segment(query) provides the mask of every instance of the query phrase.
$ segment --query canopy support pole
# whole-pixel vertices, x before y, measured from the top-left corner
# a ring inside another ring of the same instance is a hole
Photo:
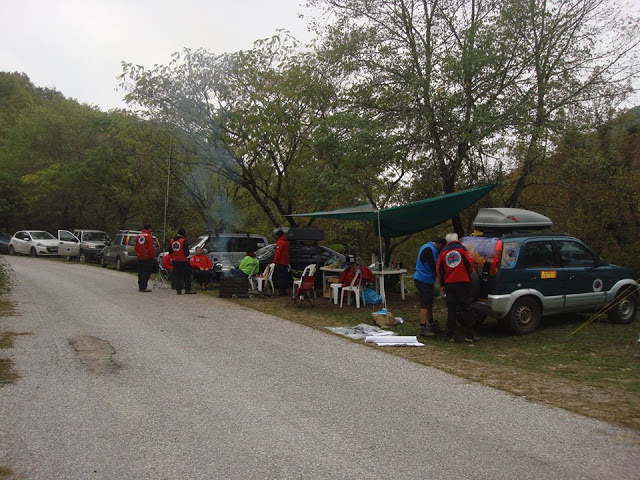
[[[377,211],[377,217],[378,231],[380,260],[379,263],[382,272],[385,268],[384,264],[383,251],[381,231],[380,210],[379,208]],[[387,309],[387,303],[386,296],[384,279],[384,275],[382,273],[380,276],[380,293],[382,297],[383,301],[383,305],[385,310]]]

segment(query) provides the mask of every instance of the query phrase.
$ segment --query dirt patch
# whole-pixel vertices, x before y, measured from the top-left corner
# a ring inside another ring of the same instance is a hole
[[[19,374],[13,369],[13,363],[11,359],[5,358],[0,358],[0,387],[4,385],[10,384],[19,378]]]
[[[14,305],[12,302],[4,300],[0,300],[0,316],[13,316],[17,315]]]
[[[4,466],[0,466],[0,480],[25,480],[29,477],[24,474],[18,474],[14,472],[11,468]]]
[[[112,345],[108,342],[92,336],[80,336],[69,339],[69,345],[78,355],[80,361],[86,369],[93,373],[115,373],[120,367],[114,358],[116,352]]]

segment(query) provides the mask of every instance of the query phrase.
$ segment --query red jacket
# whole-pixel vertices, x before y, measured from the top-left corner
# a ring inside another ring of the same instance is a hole
[[[474,267],[474,261],[465,247],[459,241],[452,241],[443,248],[439,255],[436,269],[440,285],[445,285],[453,283],[466,283],[470,282],[470,275],[473,271]]]
[[[180,261],[185,262],[187,261],[188,253],[185,249],[185,241],[184,237],[178,237],[171,240],[170,243],[170,251],[173,261]]]
[[[339,283],[342,283],[343,287],[350,285],[355,275],[356,266],[353,264],[343,270],[341,273],[338,280]],[[371,270],[365,266],[360,267],[361,274],[360,281],[360,285],[363,285],[369,282],[374,282],[375,278]]]
[[[281,235],[276,242],[275,252],[273,262],[278,265],[283,265],[287,266],[290,262],[289,255],[289,243],[286,235]]]
[[[155,258],[155,250],[154,246],[153,237],[149,230],[143,229],[136,237],[134,249],[135,254],[138,260],[144,260],[151,259]]]
[[[208,256],[204,254],[199,255],[194,255],[189,258],[190,265],[192,269],[197,270],[204,269],[209,270],[214,266],[211,260]]]
[[[172,259],[171,255],[168,253],[162,256],[162,266],[165,270],[169,271],[173,271]]]

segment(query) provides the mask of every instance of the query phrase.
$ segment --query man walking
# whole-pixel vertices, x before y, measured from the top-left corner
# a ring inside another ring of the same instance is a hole
[[[473,329],[474,317],[472,310],[472,294],[470,276],[474,268],[474,261],[467,250],[458,240],[458,234],[452,233],[446,235],[446,244],[440,252],[437,264],[437,274],[442,290],[446,297],[447,313],[447,337],[449,341],[455,341],[456,325],[458,313],[463,315],[463,324],[466,328],[465,341],[471,342],[481,340],[474,333]]]
[[[148,288],[148,282],[151,275],[155,253],[153,238],[150,225],[146,224],[136,238],[134,249],[135,254],[137,258],[137,266],[139,291],[146,293],[153,291]]]
[[[434,321],[433,314],[433,306],[434,286],[436,279],[436,265],[440,251],[445,244],[445,238],[438,237],[433,240],[423,245],[420,249],[417,256],[415,272],[413,276],[414,283],[417,289],[420,303],[420,323],[418,336],[433,336],[441,332],[440,326]]]

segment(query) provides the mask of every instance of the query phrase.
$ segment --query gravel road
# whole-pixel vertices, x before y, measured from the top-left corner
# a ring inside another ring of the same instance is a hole
[[[640,435],[632,431],[525,400],[491,388],[484,387],[337,336],[308,328],[205,295],[178,296],[168,288],[139,294],[135,277],[112,270],[36,258],[5,257],[15,273],[11,296],[19,315],[0,317],[0,331],[30,332],[15,338],[13,349],[0,350],[0,356],[11,356],[21,379],[0,389],[0,464],[32,479],[543,479],[640,479]]]

